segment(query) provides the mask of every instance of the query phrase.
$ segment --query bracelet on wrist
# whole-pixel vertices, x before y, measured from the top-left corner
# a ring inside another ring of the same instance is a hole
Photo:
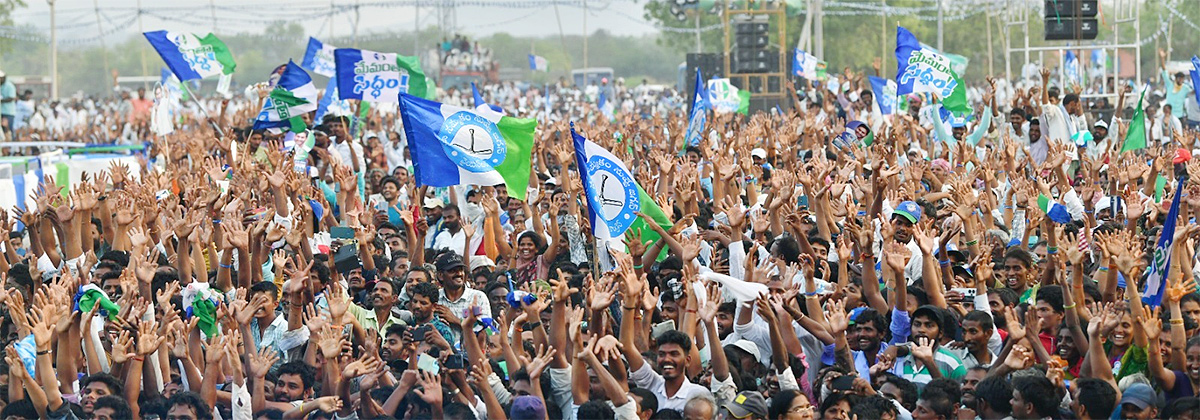
[[[950,265],[950,261],[946,260],[942,260],[944,261],[939,261],[939,265],[943,267],[946,267]]]
[[[1069,305],[1064,305],[1063,307],[1064,311],[1066,309],[1074,309],[1077,305],[1074,303],[1073,303]]]
[[[43,351],[38,351],[37,350],[36,355],[46,355],[50,353],[50,350],[45,350]]]
[[[973,246],[977,244],[978,244],[978,240],[972,240],[965,243],[965,245],[969,247],[969,246]]]
[[[1181,318],[1177,318],[1179,319],[1170,319],[1169,323],[1172,325],[1182,325],[1184,324],[1184,320]]]
[[[637,309],[637,307],[626,306],[622,305],[622,307],[626,310],[628,310],[633,311]]]

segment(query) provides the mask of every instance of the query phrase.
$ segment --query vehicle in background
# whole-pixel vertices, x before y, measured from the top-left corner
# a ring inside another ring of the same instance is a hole
[[[575,86],[584,87],[591,85],[600,85],[603,79],[608,79],[611,84],[614,79],[614,70],[610,67],[595,67],[573,70],[572,73],[572,81]]]

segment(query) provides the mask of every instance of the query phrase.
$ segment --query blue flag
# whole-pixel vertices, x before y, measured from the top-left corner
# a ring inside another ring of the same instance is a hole
[[[1143,303],[1153,308],[1161,305],[1169,274],[1174,243],[1174,238],[1180,205],[1181,198],[1185,189],[1185,178],[1180,177],[1172,201],[1171,206],[1162,229],[1147,272],[1146,285],[1142,295]]]
[[[898,63],[896,81],[898,95],[905,95],[912,93],[934,93],[940,97],[942,105],[949,110],[961,113],[971,112],[967,99],[965,86],[958,75],[953,69],[951,60],[941,53],[922,45],[913,34],[903,27],[897,27],[897,37],[895,53]]]
[[[212,76],[233,74],[236,64],[226,45],[218,38],[211,33],[203,37],[188,33],[161,31],[152,31],[143,34],[174,74],[182,81],[206,78]]]
[[[1067,50],[1065,54],[1064,67],[1064,72],[1067,80],[1076,84],[1080,83],[1080,70],[1078,58],[1072,50]]]
[[[310,36],[305,55],[300,66],[307,70],[324,76],[331,77],[335,76],[336,70],[334,55],[335,47],[333,46],[324,44],[320,41]]]
[[[688,129],[685,139],[685,146],[695,146],[699,145],[706,122],[707,112],[709,106],[707,101],[708,95],[705,88],[705,84],[699,68],[697,68],[695,79],[695,84],[692,105],[690,111]]]
[[[405,93],[424,98],[432,98],[434,93],[421,68],[417,57],[404,56],[393,53],[383,53],[357,49],[339,48],[334,51],[336,69],[340,97],[346,99],[355,99],[367,102],[398,102],[400,93]]]
[[[471,185],[490,186],[504,184],[515,198],[524,199],[531,171],[531,155],[537,122],[532,119],[521,119],[434,102],[403,93],[399,99],[399,108],[410,149],[414,168],[414,177],[418,186],[447,187],[457,185]]]
[[[505,114],[504,110],[498,105],[488,104],[484,101],[476,86],[475,82],[471,82],[473,96],[475,109],[480,111],[489,110],[499,113],[503,116]]]
[[[868,76],[874,96],[874,100],[878,103],[880,111],[883,115],[890,115],[895,113],[896,109],[896,85],[893,80],[872,76]]]
[[[1200,102],[1200,91],[1197,91],[1196,88],[1200,88],[1200,60],[1197,56],[1193,56],[1191,62],[1193,66],[1193,69],[1189,71],[1190,75],[1193,85],[1193,91],[1196,99],[1199,104]]]
[[[296,64],[289,60],[276,85],[264,102],[263,107],[254,123],[254,129],[290,127],[292,132],[299,132],[306,129],[301,117],[305,113],[317,110],[317,91],[310,76]]]
[[[606,93],[604,90],[601,90],[599,95],[598,102],[598,107],[600,111],[604,116],[610,120],[614,120],[614,107],[612,103],[608,101]]]
[[[314,119],[314,122],[319,123],[323,120],[324,116],[330,112],[330,106],[335,102],[341,102],[338,98],[336,74],[328,81],[324,94],[320,98]]]

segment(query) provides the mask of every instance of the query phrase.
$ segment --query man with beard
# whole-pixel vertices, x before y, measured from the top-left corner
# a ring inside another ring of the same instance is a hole
[[[466,235],[462,228],[462,224],[461,215],[458,207],[453,204],[446,204],[441,211],[441,228],[434,237],[431,248],[439,251],[447,249],[457,252],[461,252],[465,247]]]
[[[874,309],[859,307],[849,313],[849,328],[845,333],[858,376],[864,379],[870,380],[870,369],[878,360],[878,356],[884,353],[888,347],[908,340],[903,331],[908,328],[908,321],[907,314],[894,310],[890,328],[892,339],[886,343],[882,342],[886,333],[884,329],[888,324],[882,315]],[[821,360],[827,365],[831,365],[835,362],[834,346],[827,346]]]
[[[1108,123],[1102,120],[1098,120],[1093,125],[1091,130],[1092,138],[1092,144],[1088,145],[1087,154],[1091,157],[1096,158],[1100,156],[1109,149],[1110,145],[1107,137],[1109,133]]]
[[[620,334],[621,350],[628,361],[629,368],[632,373],[628,378],[638,387],[650,390],[657,397],[659,410],[668,409],[682,411],[689,400],[698,395],[712,396],[711,392],[702,385],[692,383],[687,379],[685,370],[690,361],[690,354],[693,344],[692,338],[677,330],[670,330],[657,338],[657,372],[645,361],[635,345],[636,318],[640,318],[637,307],[623,306]]]
[[[404,360],[404,334],[406,327],[402,325],[390,325],[385,330],[384,338],[380,347],[380,355],[383,361],[391,366],[391,362],[398,360]]]
[[[964,348],[960,350],[950,350],[963,361],[965,367],[969,369],[977,367],[990,368],[1002,347],[1002,342],[999,338],[993,323],[992,317],[986,312],[976,310],[967,313],[961,324]],[[993,336],[995,338],[993,346]]]
[[[959,410],[971,410],[972,418],[975,417],[978,399],[975,391],[979,383],[987,377],[988,369],[980,366],[976,366],[968,369],[967,373],[963,380],[961,389],[962,393],[961,400],[962,408]]]
[[[937,378],[948,378],[958,381],[966,375],[966,369],[960,359],[940,344],[947,322],[941,309],[931,305],[923,305],[913,312],[911,318],[910,344],[906,346],[893,346],[897,351],[892,373],[911,381],[921,387]]]
[[[454,337],[452,331],[445,320],[439,317],[435,310],[437,300],[440,293],[437,286],[432,283],[426,282],[421,282],[411,288],[412,298],[409,302],[409,308],[413,315],[414,327],[429,325],[439,332],[446,341],[451,342]],[[426,337],[414,337],[413,340],[424,340]]]
[[[424,221],[427,228],[423,244],[425,249],[434,249],[434,240],[442,231],[442,211],[444,204],[440,198],[434,197],[432,198],[422,197],[423,201],[422,207],[425,217]],[[420,231],[420,221],[415,221],[418,226],[418,231]]]
[[[1043,164],[1047,158],[1049,150],[1049,141],[1042,138],[1040,122],[1039,118],[1031,118],[1028,127],[1029,142],[1028,146],[1031,154],[1031,157],[1037,165]]]
[[[330,116],[325,119],[324,123],[326,130],[333,139],[334,144],[330,147],[331,151],[335,152],[344,164],[351,166],[352,170],[357,173],[366,167],[365,158],[362,146],[352,140],[346,122],[346,117],[342,116]]]
[[[305,401],[311,399],[314,391],[313,386],[316,380],[316,370],[302,361],[293,361],[279,365],[276,384],[274,391],[274,403],[289,403],[288,410],[299,406]],[[277,405],[267,404],[267,408],[281,408]]]
[[[371,303],[371,309],[367,309],[351,302],[349,306],[348,313],[355,317],[364,329],[370,329],[378,331],[383,331],[394,325],[405,325],[404,321],[391,310],[396,306],[399,296],[398,292],[402,286],[398,281],[381,280],[376,282],[367,297]]]
[[[903,275],[908,282],[919,281],[923,272],[922,252],[913,239],[913,227],[920,222],[922,215],[922,207],[913,201],[906,201],[901,203],[892,211],[891,223],[894,228],[893,239],[897,242],[906,246],[911,256],[906,263]]]

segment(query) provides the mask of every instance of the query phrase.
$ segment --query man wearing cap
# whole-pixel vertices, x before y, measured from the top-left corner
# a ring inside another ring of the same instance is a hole
[[[423,197],[422,211],[424,211],[425,219],[428,229],[425,235],[424,246],[425,249],[433,249],[434,240],[441,231],[442,211],[444,204],[440,198],[434,197]]]
[[[722,410],[729,418],[751,420],[759,420],[766,419],[768,415],[768,409],[767,404],[760,392],[750,391],[742,391],[732,400],[723,405]]]
[[[913,239],[913,228],[922,218],[922,207],[913,201],[903,201],[893,209],[891,217],[892,223],[895,229],[893,239],[907,247],[911,256],[905,266],[905,279],[910,283],[920,280],[923,269],[921,256],[922,252]]]
[[[767,153],[764,148],[756,148],[751,151],[751,156],[754,164],[762,168],[762,177],[761,181],[766,181],[770,179],[770,174],[773,169],[769,162],[766,161]]]
[[[1153,388],[1146,384],[1142,383],[1136,383],[1123,390],[1120,402],[1120,418],[1125,419],[1133,419],[1146,420],[1158,418],[1158,397]]]
[[[939,344],[947,325],[946,314],[941,309],[931,305],[925,305],[912,312],[909,338],[910,344],[893,346],[888,351],[895,351],[896,359],[891,372],[916,384],[920,389],[934,379],[944,377],[959,381],[966,375],[967,369],[958,357]],[[922,339],[927,340],[933,347],[932,357],[922,358],[915,357],[912,351],[916,344],[920,344]]]
[[[8,79],[6,73],[0,70],[0,124],[2,124],[6,137],[12,134],[13,123],[16,113],[16,103],[17,97],[15,85]]]
[[[456,252],[444,252],[434,261],[437,272],[438,281],[441,286],[439,293],[438,305],[435,309],[438,314],[451,325],[460,325],[464,311],[477,304],[483,313],[479,317],[492,317],[491,309],[487,297],[483,292],[469,287],[466,282],[465,266],[461,257]]]
[[[1105,153],[1111,147],[1108,140],[1109,128],[1109,124],[1102,120],[1098,120],[1093,125],[1091,130],[1092,138],[1092,143],[1087,145],[1087,153],[1089,157],[1097,158]]]

